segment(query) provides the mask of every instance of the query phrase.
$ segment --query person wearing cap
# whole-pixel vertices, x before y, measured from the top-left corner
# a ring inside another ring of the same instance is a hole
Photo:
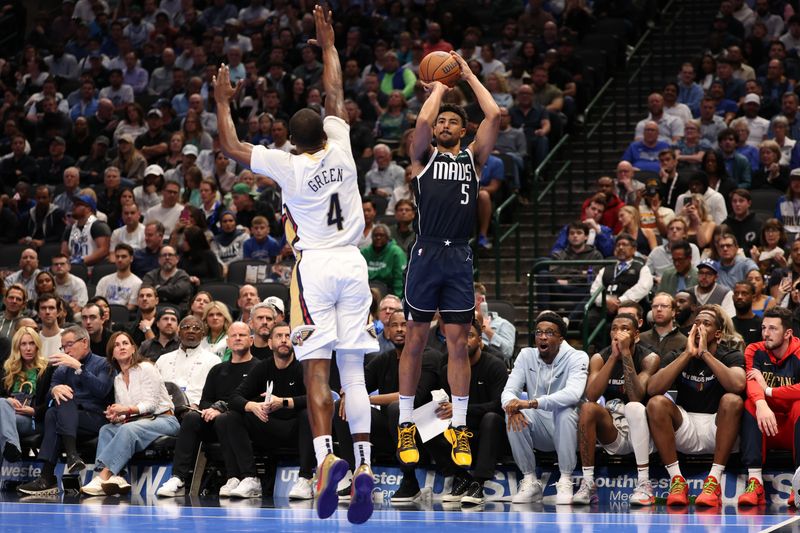
[[[694,287],[690,287],[688,290],[694,294],[699,305],[706,305],[715,304],[720,305],[729,316],[735,316],[736,312],[733,302],[733,294],[731,290],[717,282],[720,266],[717,261],[710,259],[704,259],[698,264],[697,269],[698,284]]]
[[[150,109],[146,115],[146,119],[148,131],[138,136],[135,142],[135,146],[147,160],[149,164],[154,164],[162,157],[168,154],[169,133],[163,129],[163,115],[159,109]]]
[[[74,223],[67,228],[60,252],[70,258],[70,263],[83,264],[89,267],[105,260],[109,253],[109,244],[111,233],[111,229],[105,222],[98,220],[95,214],[97,210],[96,200],[87,194],[75,194],[72,199],[72,216]]]
[[[270,296],[263,301],[272,306],[275,311],[275,321],[283,321],[287,319],[284,301],[280,298],[276,296]]]
[[[178,311],[174,307],[166,306],[157,312],[157,320],[154,329],[157,335],[152,338],[144,340],[140,346],[139,350],[142,357],[154,362],[158,360],[161,355],[177,350],[180,346],[180,342],[178,336],[178,325],[180,318]]]
[[[252,43],[250,38],[245,35],[240,34],[241,24],[237,17],[232,17],[225,20],[224,29],[225,38],[222,52],[227,53],[232,46],[238,46],[243,54],[249,54],[252,50]]]
[[[542,500],[543,484],[536,478],[535,450],[556,450],[561,477],[557,483],[556,503],[567,504],[572,502],[572,473],[576,465],[578,406],[583,396],[588,372],[589,358],[586,352],[573,348],[566,340],[567,325],[561,316],[546,310],[537,317],[534,335],[535,346],[522,349],[516,359],[501,396],[501,403],[507,418],[507,433],[515,461],[524,475],[512,500],[515,503],[528,503]],[[522,390],[527,390],[527,399],[523,399]]]
[[[30,176],[32,181],[49,185],[56,185],[60,184],[65,169],[75,165],[75,159],[71,156],[66,154],[66,142],[64,138],[60,136],[55,136],[50,140],[48,151],[49,155],[39,160],[38,165],[39,169],[38,176]]]
[[[99,184],[106,168],[110,165],[110,161],[108,157],[108,149],[110,145],[110,139],[103,135],[95,137],[88,154],[79,158],[76,165],[80,170],[80,174],[81,182],[88,185],[94,185]]]
[[[126,178],[136,182],[140,182],[144,176],[147,162],[143,155],[135,148],[133,135],[126,133],[119,136],[117,143],[117,157],[110,162],[111,165],[120,169],[121,174]]]
[[[197,146],[191,144],[187,144],[181,148],[181,159],[179,165],[164,172],[164,181],[177,181],[180,183],[186,183],[185,177],[188,170],[195,165],[199,152]]]
[[[161,192],[162,199],[160,204],[152,207],[147,210],[144,215],[144,222],[147,223],[154,221],[158,221],[163,224],[165,231],[165,240],[169,238],[179,219],[184,206],[179,203],[181,189],[179,183],[175,180],[166,181]],[[151,165],[145,174],[156,173],[160,170],[160,166],[156,169],[150,168],[158,165]]]
[[[789,242],[795,241],[800,234],[800,217],[797,216],[793,206],[795,202],[800,196],[800,168],[796,168],[791,171],[789,177],[789,187],[784,195],[781,195],[778,199],[775,210],[775,216],[783,225],[788,237]]]
[[[744,96],[743,105],[744,115],[740,120],[746,121],[749,131],[749,135],[746,142],[749,146],[757,147],[761,142],[767,138],[769,129],[769,120],[760,116],[759,112],[761,109],[761,97],[757,94],[751,93]],[[734,127],[732,122],[731,126]]]
[[[664,98],[660,93],[654,92],[649,95],[647,105],[649,113],[647,117],[639,121],[636,126],[634,138],[635,142],[644,140],[644,136],[645,128],[648,122],[656,122],[659,131],[658,140],[673,144],[683,137],[684,133],[684,124],[678,117],[664,112]]]

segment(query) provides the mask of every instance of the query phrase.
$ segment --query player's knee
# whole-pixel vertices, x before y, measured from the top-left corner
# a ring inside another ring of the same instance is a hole
[[[649,399],[646,408],[646,413],[649,418],[663,418],[668,416],[670,404],[672,403],[665,395],[657,395]]]
[[[581,423],[592,423],[596,421],[598,415],[604,408],[598,404],[594,402],[585,402],[579,406],[579,412],[578,416]]]
[[[721,398],[719,403],[718,412],[721,415],[726,416],[736,417],[740,416],[744,408],[744,401],[740,396],[732,393],[726,393]]]

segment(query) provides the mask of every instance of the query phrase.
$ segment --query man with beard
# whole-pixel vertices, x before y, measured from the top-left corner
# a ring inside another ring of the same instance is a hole
[[[658,292],[664,292],[672,294],[678,291],[682,291],[697,284],[698,278],[698,274],[697,269],[693,266],[692,251],[691,245],[688,241],[680,240],[670,244],[671,266],[665,267],[661,272],[660,280],[657,287]],[[674,226],[681,226],[685,227],[685,222],[681,219],[677,219],[670,226],[670,234]]]
[[[247,344],[244,338],[246,331],[242,322],[236,322],[229,327],[227,333],[227,341],[232,353],[230,360],[212,367],[208,374],[203,390],[199,406],[200,411],[188,411],[181,420],[181,427],[177,437],[172,469],[172,476],[155,493],[161,497],[176,497],[184,494],[186,484],[190,478],[189,474],[195,463],[195,458],[201,441],[217,438],[221,441],[220,426],[216,424],[217,417],[228,411],[228,403],[232,394],[258,362],[252,355],[251,351],[242,347]]]
[[[139,249],[135,250],[133,263],[131,268],[134,274],[142,278],[149,272],[158,268],[160,251],[163,245],[165,229],[162,223],[158,221],[154,221],[144,225],[144,247]]]
[[[650,432],[671,480],[666,505],[688,505],[688,486],[680,471],[677,452],[694,455],[714,453],[712,467],[695,502],[697,506],[718,507],[721,502],[720,481],[731,451],[737,438],[743,405],[741,395],[745,387],[744,358],[741,352],[720,345],[725,319],[716,306],[702,306],[698,313],[684,349],[667,355],[662,361],[661,370],[651,377],[647,385],[647,392],[651,397],[646,408]],[[678,390],[677,401],[664,396],[669,389]]]
[[[180,322],[179,331],[180,347],[176,350],[162,355],[155,363],[164,381],[174,383],[184,391],[191,405],[196,408],[199,404],[202,392],[209,370],[220,362],[219,358],[210,352],[202,348],[200,344],[205,334],[205,327],[201,320],[193,315],[189,315]]]
[[[276,312],[274,307],[266,301],[255,304],[250,310],[250,316],[249,323],[253,336],[253,344],[250,349],[251,354],[258,360],[263,360],[273,356],[269,343],[270,334],[273,327],[276,322]]]
[[[565,339],[567,326],[561,316],[547,310],[537,317],[535,335],[536,347],[521,349],[501,396],[501,402],[507,418],[507,433],[515,461],[524,475],[512,500],[513,504],[541,501],[543,488],[536,475],[536,465],[534,448],[545,451],[556,450],[561,477],[556,484],[556,504],[571,504],[573,497],[572,473],[577,463],[577,407],[585,388],[589,358],[585,352],[572,348]],[[521,399],[522,390],[528,390],[528,400]]]
[[[18,284],[24,287],[28,298],[34,298],[36,295],[35,284],[36,276],[40,273],[38,254],[34,248],[28,248],[23,251],[19,259],[19,270],[7,276],[4,280],[4,285],[9,286],[14,284]]]
[[[7,288],[3,300],[5,308],[0,316],[0,337],[11,339],[13,335],[13,329],[15,321],[19,318],[27,316],[27,311],[26,306],[28,298],[24,287],[19,284],[13,284]]]
[[[59,242],[63,235],[65,228],[65,213],[58,206],[51,202],[52,197],[49,188],[45,185],[38,185],[35,190],[36,205],[29,210],[21,219],[21,231],[25,237],[21,238],[20,243],[27,243],[38,248],[47,243],[54,243]]]
[[[640,340],[644,345],[651,346],[657,354],[668,354],[685,346],[687,339],[676,326],[674,320],[677,307],[674,299],[669,293],[659,292],[653,299],[651,308],[652,314],[653,328],[640,334]]]
[[[735,308],[733,304],[733,295],[731,290],[718,283],[717,279],[719,268],[719,263],[711,259],[705,259],[697,266],[697,285],[689,290],[694,293],[697,301],[700,305],[708,305],[715,304],[720,305],[729,316],[735,316]]]
[[[654,505],[655,499],[649,476],[649,462],[650,440],[645,413],[647,382],[658,369],[660,358],[650,347],[642,344],[639,337],[639,325],[636,315],[621,312],[613,320],[611,326],[611,345],[593,356],[590,361],[585,396],[587,400],[579,408],[578,432],[583,478],[580,487],[572,499],[572,503],[585,505],[597,502],[594,474],[596,442],[610,455],[623,455],[633,452],[636,458],[638,481],[630,500],[631,505],[644,506]],[[605,397],[605,406],[596,402],[600,396]]]
[[[762,475],[762,467],[765,455],[771,449],[792,449],[794,466],[798,467],[798,457],[800,433],[798,423],[800,416],[800,340],[794,336],[792,329],[792,312],[785,308],[777,307],[765,312],[762,323],[762,333],[763,341],[749,345],[745,351],[745,367],[747,374],[747,398],[744,404],[745,413],[742,418],[741,443],[740,447],[742,464],[748,469],[746,490],[738,499],[739,506],[765,505],[766,501]],[[789,506],[795,506],[795,493],[793,489],[788,502]]]
[[[187,308],[193,289],[189,276],[183,269],[177,268],[178,258],[174,248],[170,246],[163,246],[159,254],[159,263],[160,267],[147,273],[142,280],[143,285],[147,284],[155,287],[160,301],[174,305],[183,311]]]
[[[762,338],[761,332],[762,318],[756,316],[753,311],[752,307],[755,291],[754,285],[747,281],[740,281],[735,284],[733,291],[733,301],[736,311],[736,315],[732,318],[735,329],[743,338],[746,345],[748,345],[759,342]]]
[[[98,220],[95,214],[97,208],[95,200],[87,194],[77,194],[72,199],[72,216],[75,223],[67,228],[60,252],[70,258],[70,262],[90,266],[94,265],[106,259],[109,252],[109,244],[111,229],[105,222]]]
[[[686,290],[687,291],[678,291],[675,296],[677,310],[675,322],[679,329],[684,335],[688,335],[693,323],[694,316],[698,305],[694,292]]]
[[[285,322],[275,323],[270,334],[270,345],[275,357],[261,361],[255,366],[231,395],[228,405],[229,409],[217,422],[224,456],[228,481],[220,490],[220,497],[228,496],[234,498],[255,498],[261,496],[262,490],[254,458],[253,445],[272,450],[285,447],[298,448],[300,463],[299,476],[289,495],[291,499],[313,499],[312,480],[314,453],[309,422],[305,409],[307,402],[302,365],[296,360],[291,342],[290,328]],[[247,326],[242,322],[233,323],[228,333],[229,345],[233,351],[248,353],[252,343]],[[272,383],[274,388],[264,394],[265,383]]]
[[[157,308],[159,301],[155,288],[151,285],[147,284],[142,284],[139,289],[137,296],[137,305],[138,311],[135,319],[127,324],[118,324],[115,329],[127,331],[133,338],[135,343],[141,347],[145,340],[154,339],[159,335],[158,327],[156,323],[157,317]]]
[[[143,358],[156,362],[163,354],[177,350],[180,346],[180,342],[177,335],[179,318],[176,310],[171,307],[165,307],[159,312],[157,326],[158,336],[153,338],[145,340],[139,347],[139,352]]]

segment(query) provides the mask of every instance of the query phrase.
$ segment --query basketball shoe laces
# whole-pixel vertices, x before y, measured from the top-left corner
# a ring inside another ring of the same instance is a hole
[[[683,492],[686,486],[686,485],[685,481],[677,481],[672,484],[672,485],[670,489],[670,494],[679,494]],[[705,486],[704,489],[705,491]]]
[[[757,488],[758,481],[755,479],[751,478],[746,488],[745,492],[749,493],[752,492],[756,492]]]
[[[710,478],[708,478],[703,486],[702,492],[705,494],[713,495],[719,485],[718,482]]]
[[[466,453],[470,453],[469,441],[468,439],[473,437],[473,433],[472,433],[467,430],[463,430],[455,429],[456,439],[456,452]]]
[[[401,449],[409,449],[415,447],[415,435],[414,426],[409,427],[401,429],[400,434]]]

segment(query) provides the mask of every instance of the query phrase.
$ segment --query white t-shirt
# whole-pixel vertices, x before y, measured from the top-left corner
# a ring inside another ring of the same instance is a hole
[[[356,246],[361,238],[365,223],[357,181],[357,172],[350,145],[349,125],[339,117],[329,116],[324,119],[324,128],[328,141],[323,149],[313,154],[292,155],[278,150],[271,150],[259,145],[253,148],[250,165],[253,172],[269,176],[281,186],[285,207],[287,240],[298,250],[335,248],[345,246]]]
[[[42,346],[41,351],[42,355],[49,359],[53,355],[57,353],[61,353],[61,335],[62,329],[59,329],[59,332],[55,335],[51,337],[47,337],[42,333],[40,333],[40,337]]]
[[[145,247],[144,234],[144,224],[138,223],[136,230],[130,234],[127,230],[127,226],[123,226],[114,230],[113,231],[110,240],[110,245],[109,250],[113,253],[117,245],[123,243],[127,244],[134,248],[135,251]]]
[[[68,304],[75,302],[81,307],[85,306],[88,301],[88,293],[86,285],[84,281],[76,276],[68,273],[68,279],[66,283],[60,284],[56,281],[55,293],[59,296]]]
[[[149,208],[145,214],[144,221],[145,224],[158,221],[164,225],[165,231],[164,238],[169,239],[172,231],[176,225],[183,210],[184,206],[181,204],[177,204],[170,208],[165,208],[160,204]]]
[[[165,382],[173,382],[185,392],[190,403],[199,404],[206,379],[211,368],[220,362],[220,358],[199,346],[186,350],[182,348],[162,355],[156,362],[156,366]]]
[[[96,295],[105,297],[111,305],[136,305],[138,292],[142,282],[140,278],[133,274],[123,279],[118,277],[117,272],[103,277],[99,281],[96,287]]]

